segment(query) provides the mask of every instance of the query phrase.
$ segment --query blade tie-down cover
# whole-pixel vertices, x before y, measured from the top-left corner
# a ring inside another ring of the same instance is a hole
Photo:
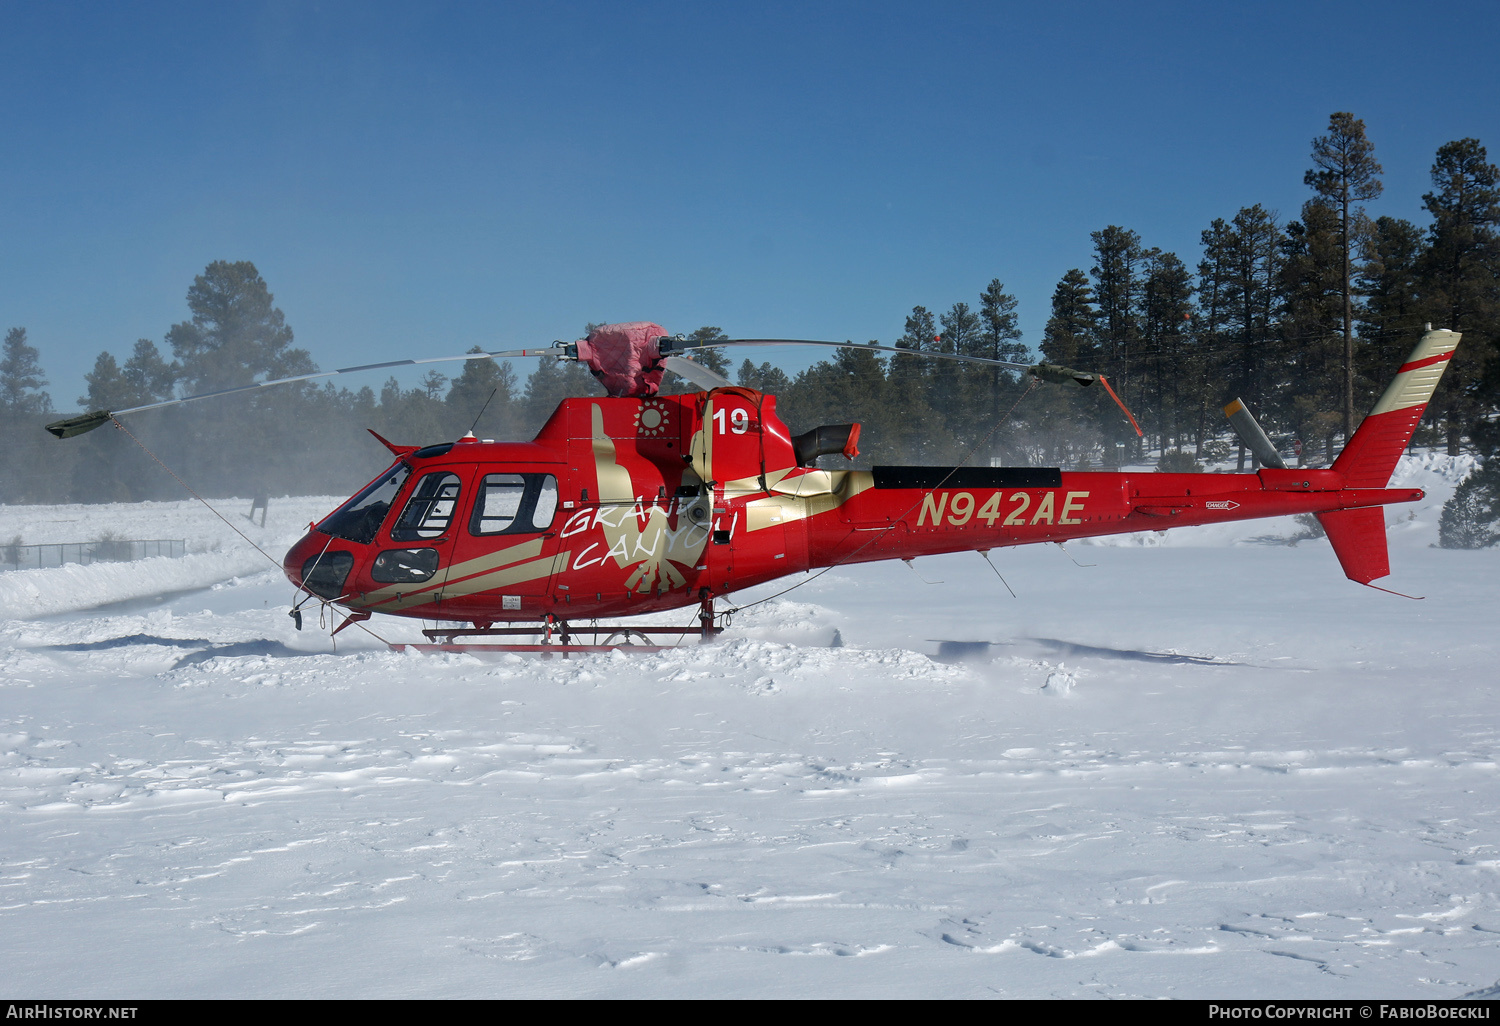
[[[650,322],[631,322],[627,323],[602,325],[596,328],[585,338],[576,343],[580,361],[586,363],[610,396],[649,397],[658,393],[665,368],[657,341],[668,333],[661,326]]]

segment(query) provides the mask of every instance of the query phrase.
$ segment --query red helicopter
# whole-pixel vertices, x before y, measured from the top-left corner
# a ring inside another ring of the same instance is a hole
[[[1386,488],[1461,335],[1429,329],[1331,468],[1289,468],[1238,399],[1225,412],[1263,468],[1252,474],[1075,472],[1041,467],[875,467],[870,471],[818,469],[819,455],[857,456],[859,424],[825,426],[794,436],[776,414],[776,397],[735,385],[679,354],[718,345],[838,344],[800,340],[739,340],[689,344],[649,322],[601,326],[573,345],[479,354],[452,359],[547,355],[586,362],[609,395],[564,400],[532,442],[482,441],[472,435],[426,448],[385,443],[396,462],[309,531],[283,558],[285,574],[305,594],[349,610],[336,632],[378,613],[450,623],[424,632],[437,648],[459,648],[484,639],[543,634],[544,644],[485,645],[510,650],[579,651],[645,642],[653,635],[710,637],[723,628],[716,602],[735,592],[796,573],[850,563],[938,554],[1301,513],[1317,515],[1348,578],[1368,586],[1389,573],[1382,505],[1420,500],[1422,490]],[[697,624],[689,627],[598,626],[598,620],[698,606]],[[951,354],[924,355],[1025,369],[1040,379],[1089,385],[1103,377],[1048,365],[1030,366]],[[99,411],[47,425],[58,438],[83,433],[118,416],[206,395],[114,412]],[[659,395],[661,377],[669,368],[706,389],[690,395]],[[394,365],[380,364],[282,380],[293,381]]]

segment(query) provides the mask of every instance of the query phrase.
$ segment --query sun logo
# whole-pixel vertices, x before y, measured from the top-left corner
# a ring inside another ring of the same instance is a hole
[[[660,400],[644,400],[636,414],[637,433],[639,437],[657,437],[664,433],[668,424],[668,405]]]

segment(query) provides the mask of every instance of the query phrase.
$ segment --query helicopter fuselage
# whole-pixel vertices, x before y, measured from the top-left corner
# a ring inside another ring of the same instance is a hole
[[[425,448],[394,446],[396,464],[316,526],[288,552],[283,565],[293,583],[350,610],[476,624],[579,620],[632,615],[691,606],[795,573],[826,566],[1301,513],[1359,512],[1343,531],[1358,549],[1381,505],[1421,499],[1421,490],[1351,487],[1335,469],[1265,469],[1249,474],[1072,472],[1052,468],[876,467],[871,470],[831,470],[805,465],[770,395],[730,386],[692,395],[565,399],[532,443],[462,440]],[[1382,525],[1379,558],[1362,569],[1366,581],[1385,574]]]

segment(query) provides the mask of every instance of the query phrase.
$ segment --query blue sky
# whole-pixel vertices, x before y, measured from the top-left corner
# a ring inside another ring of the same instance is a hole
[[[54,405],[69,410],[98,351],[125,356],[138,336],[157,340],[186,313],[185,290],[212,259],[254,261],[298,337],[321,367],[575,338],[586,321],[653,319],[675,332],[713,323],[736,335],[894,340],[914,303],[941,311],[998,277],[1018,296],[1026,343],[1037,344],[1054,284],[1069,267],[1089,268],[1090,232],[1117,223],[1196,264],[1201,229],[1257,201],[1292,219],[1305,198],[1309,144],[1338,109],[1363,117],[1385,171],[1386,195],[1369,210],[1418,220],[1434,150],[1451,139],[1476,136],[1500,159],[1500,4],[1152,4],[266,3],[210,4],[0,3],[0,326],[25,325],[50,377]]]

